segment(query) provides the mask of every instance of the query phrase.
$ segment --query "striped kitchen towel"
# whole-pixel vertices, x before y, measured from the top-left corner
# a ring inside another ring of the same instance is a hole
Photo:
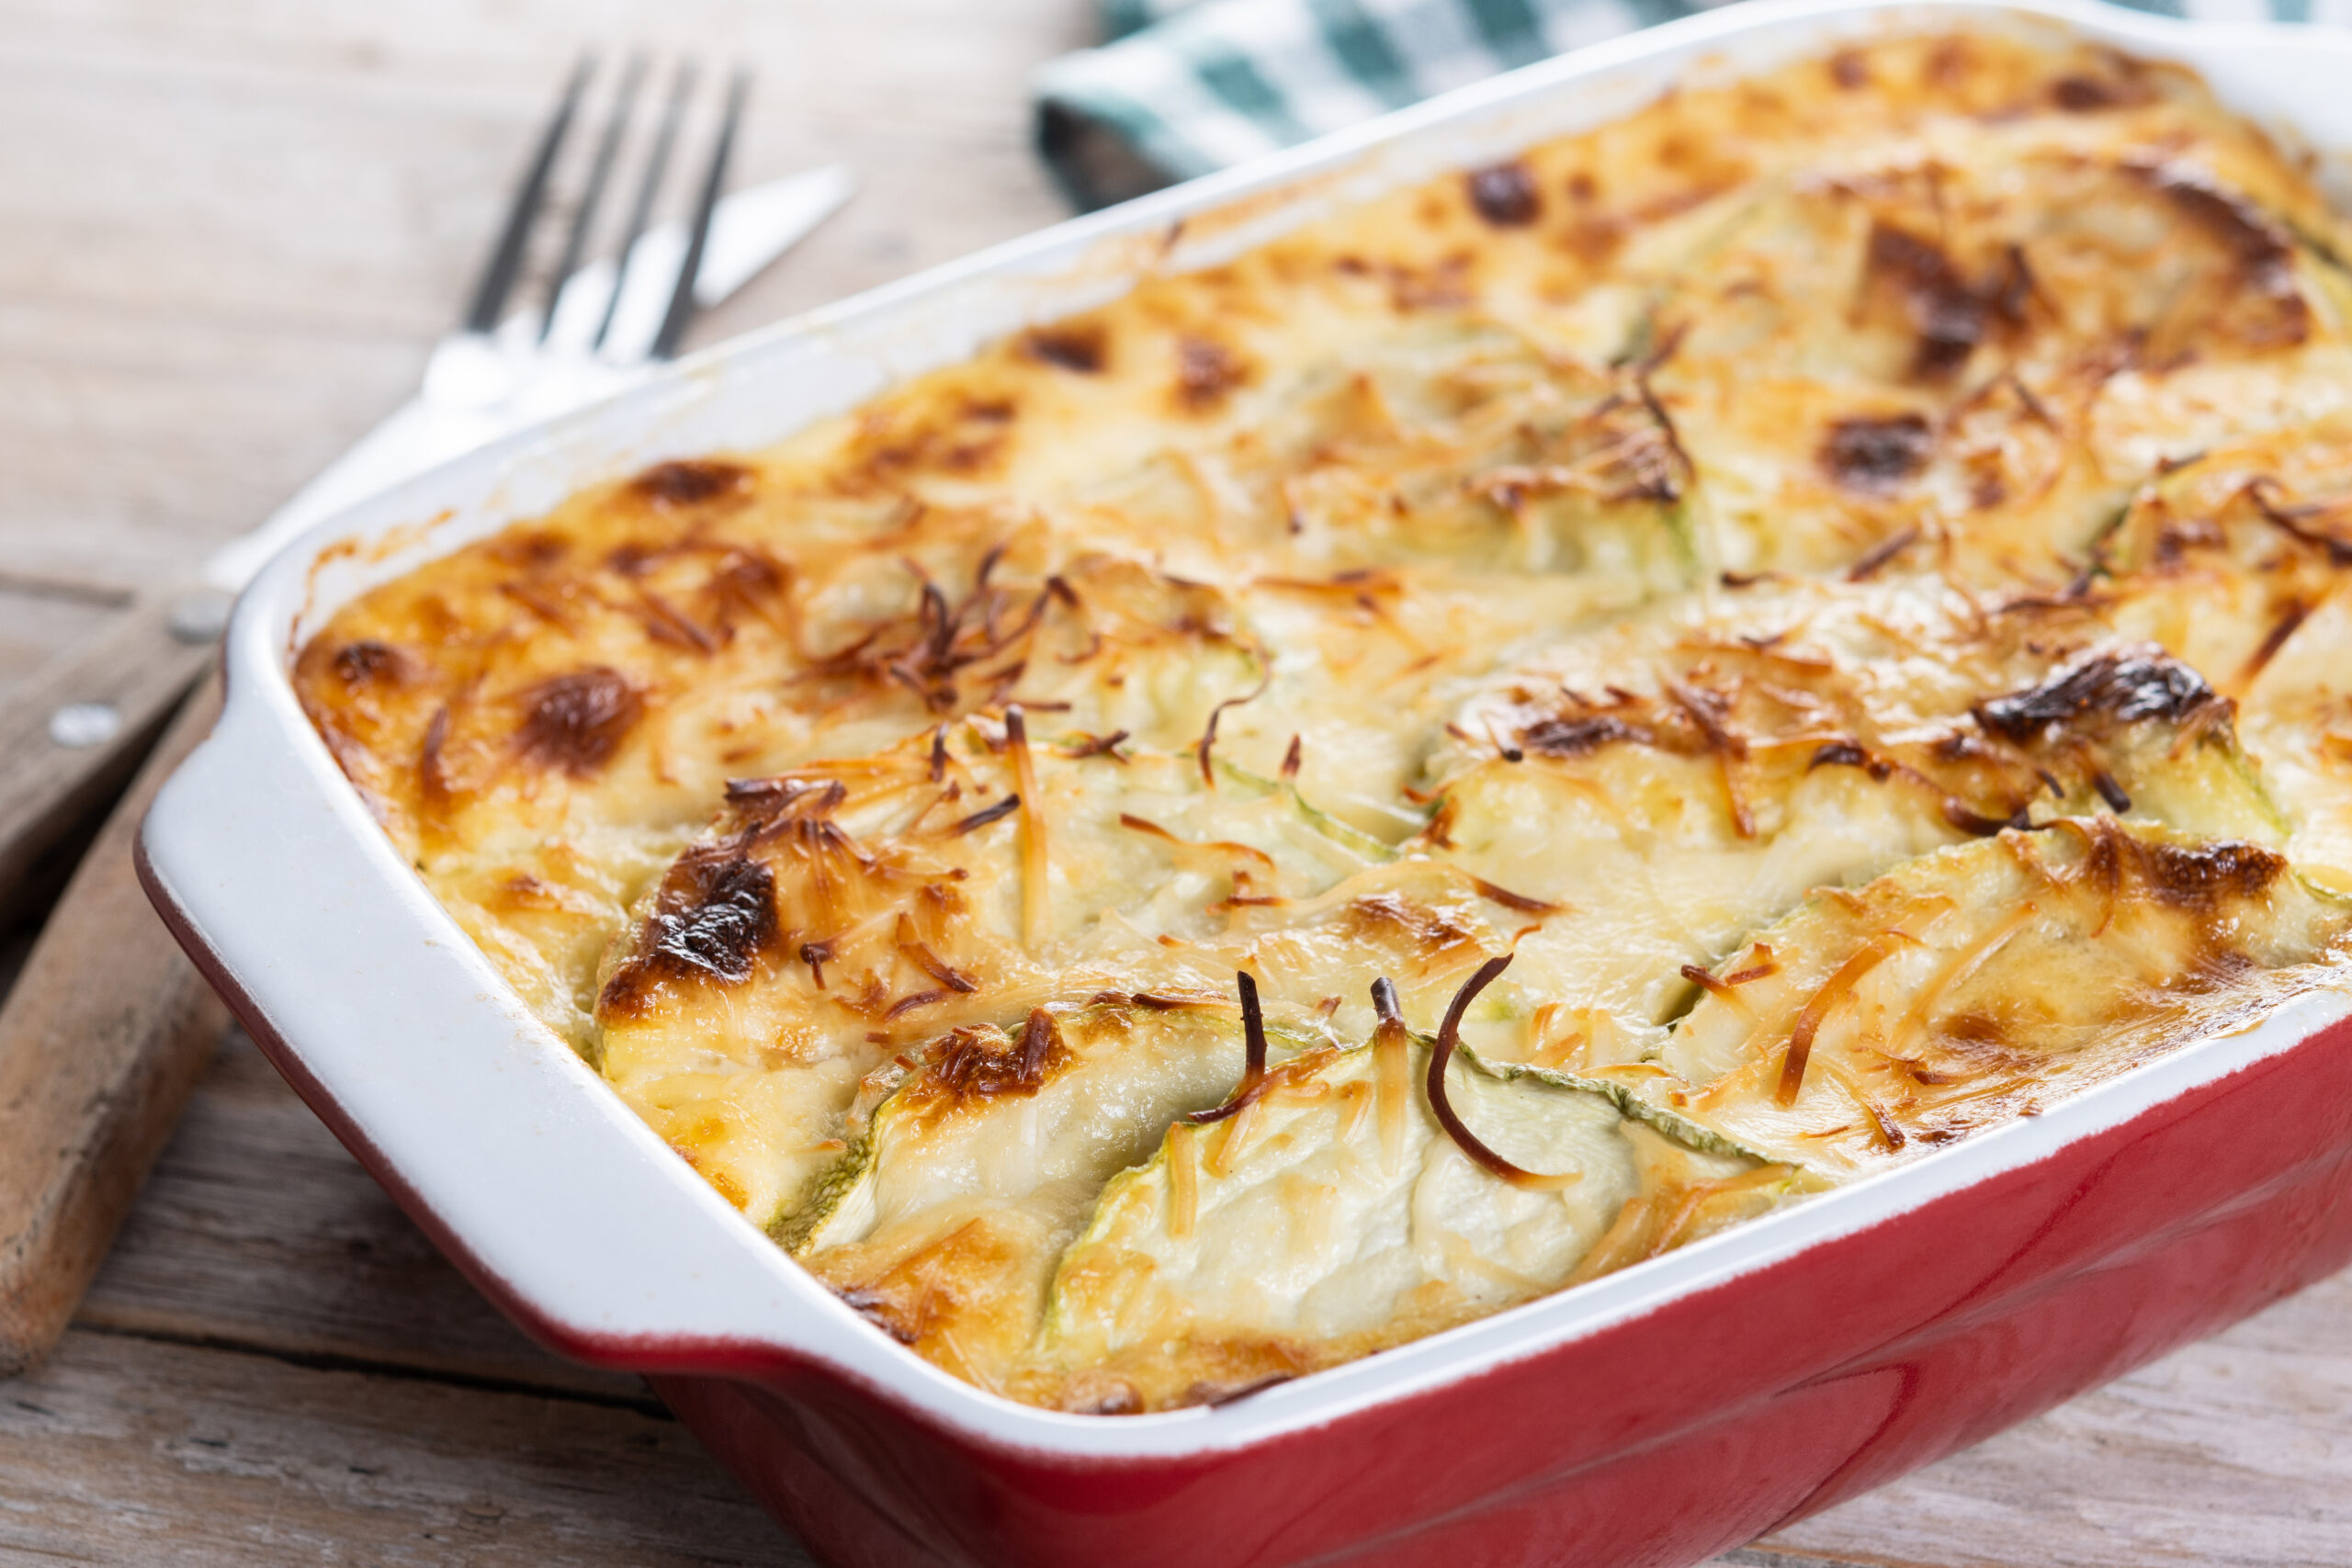
[[[1049,62],[1037,78],[1039,150],[1076,206],[1090,209],[1320,135],[1513,66],[1710,7],[1721,0],[1100,0],[1106,43]],[[2352,0],[2120,0],[2143,10],[2216,20],[2282,19],[2352,23]]]

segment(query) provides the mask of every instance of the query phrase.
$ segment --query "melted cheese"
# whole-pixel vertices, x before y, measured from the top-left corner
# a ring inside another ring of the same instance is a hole
[[[1032,331],[763,451],[664,464],[458,552],[345,607],[300,655],[305,707],[403,854],[535,1010],[745,1215],[917,1354],[1008,1398],[1106,1414],[1225,1398],[1576,1284],[2048,1103],[2333,975],[2352,888],[2352,691],[2346,688],[2350,237],[2296,166],[2179,73],[2106,54],[1931,36],[1673,96],[1621,122],[1343,213],[1210,272],[1151,278],[1112,307]],[[1452,1065],[1425,1077],[1441,1016],[1501,953],[1510,967],[1456,1010]],[[1236,973],[1255,976],[1268,1056],[1248,1047]],[[1377,981],[1402,1015],[1374,1031]]]
[[[2280,857],[2245,842],[2181,837],[2150,826],[2070,818],[2040,833],[2013,832],[1921,857],[1861,887],[1822,895],[1764,931],[1727,963],[1660,1055],[1677,1087],[1665,1096],[1681,1113],[1756,1148],[1828,1175],[1860,1174],[1916,1144],[1940,1145],[2042,1107],[2166,1048],[2188,1032],[2316,978],[2306,966],[2343,929],[2344,908],[2299,882]]]

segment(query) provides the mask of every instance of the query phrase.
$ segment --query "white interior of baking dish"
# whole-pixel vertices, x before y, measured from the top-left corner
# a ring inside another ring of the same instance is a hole
[[[1244,1444],[1530,1355],[2024,1164],[2277,1053],[2352,1011],[2346,990],[2305,995],[2258,1026],[2177,1053],[2031,1118],[1565,1293],[1216,1408],[1107,1420],[1016,1406],[951,1378],[890,1341],[806,1274],[691,1171],[526,1009],[398,856],[303,717],[286,676],[293,649],[355,595],[603,479],[666,457],[762,446],[1018,328],[1108,301],[1146,275],[1212,265],[1340,205],[1622,117],[1680,81],[1746,74],[1882,32],[1958,28],[2090,38],[2197,67],[2229,105],[2325,155],[2352,146],[2352,33],[2177,23],[2100,6],[1755,2],[1627,37],[1479,85],[1336,138],[1057,228],[704,353],[624,397],[478,452],[322,525],[276,560],[242,601],[228,637],[229,707],[217,731],[162,794],[144,832],[149,873],[289,1055],[314,1099],[440,1228],[503,1303],[573,1354],[640,1370],[696,1371],[764,1345],[818,1359],[976,1437],[1075,1455],[1142,1457]]]

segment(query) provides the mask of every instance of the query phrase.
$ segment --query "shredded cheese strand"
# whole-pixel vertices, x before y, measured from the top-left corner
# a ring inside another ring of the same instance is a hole
[[[1021,869],[1023,890],[1023,941],[1033,952],[1042,947],[1051,932],[1046,827],[1026,731],[1025,714],[1018,705],[1008,708],[1005,723],[1008,747],[1014,769],[1023,829]]]

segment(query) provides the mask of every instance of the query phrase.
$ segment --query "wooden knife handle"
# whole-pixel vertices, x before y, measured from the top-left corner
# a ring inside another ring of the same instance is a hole
[[[165,722],[211,659],[228,602],[227,595],[194,587],[136,599],[89,641],[43,665],[0,699],[0,925],[32,912],[69,869],[71,847],[100,820],[107,805],[122,791]]]
[[[179,711],[71,879],[0,1011],[0,1376],[12,1375],[37,1361],[59,1338],[181,1111],[227,1021],[227,1012],[177,947],[139,886],[131,856],[136,830],[161,783],[210,728],[220,708],[216,674]]]

